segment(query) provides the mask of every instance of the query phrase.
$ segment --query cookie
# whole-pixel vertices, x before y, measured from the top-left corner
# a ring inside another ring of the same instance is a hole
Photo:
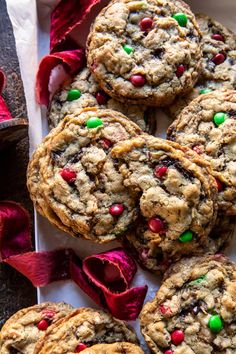
[[[123,322],[114,318],[110,315],[100,310],[85,308],[80,308],[66,317],[59,323],[49,329],[46,334],[38,343],[33,354],[51,354],[49,353],[58,354],[62,354],[80,352],[79,348],[89,348],[96,344],[104,343],[125,342],[137,343],[137,338],[133,330],[130,328]]]
[[[142,268],[147,269],[155,273],[164,272],[170,264],[170,260],[168,258],[168,254],[166,254],[164,260],[160,263],[160,256],[162,260],[162,254],[159,249],[155,245],[155,240],[144,237],[144,233],[140,222],[137,222],[138,227],[127,233],[123,238],[122,242],[124,246],[140,264]],[[204,247],[198,247],[194,250],[194,254],[199,256],[209,254],[214,254],[218,252],[222,252],[229,244],[232,239],[234,231],[235,225],[235,221],[233,216],[218,215],[216,221],[216,222],[205,243]]]
[[[147,343],[152,352],[156,354],[178,354],[182,353],[186,354],[194,353],[198,354],[221,353],[225,353],[232,354],[236,352],[236,344],[235,339],[236,333],[235,322],[236,310],[235,291],[236,273],[236,265],[222,255],[213,256],[198,258],[190,258],[182,261],[169,270],[163,283],[157,293],[153,301],[147,303],[144,307],[141,313],[141,329]]]
[[[236,91],[228,90],[223,91],[215,91],[211,93],[203,95],[194,100],[183,110],[178,118],[170,127],[167,134],[168,138],[175,141],[181,145],[189,147],[199,154],[211,164],[212,174],[216,179],[219,194],[218,197],[219,209],[223,211],[226,215],[236,215]]]
[[[226,28],[221,24],[208,16],[203,14],[198,14],[196,18],[203,36],[203,66],[201,75],[207,79],[226,82],[230,83],[233,86],[230,88],[236,88],[236,39],[235,34]]]
[[[65,85],[61,91],[56,93],[51,102],[48,114],[49,125],[52,128],[56,127],[63,118],[68,114],[72,114],[82,108],[98,106],[103,109],[107,108],[110,109],[121,112],[135,123],[143,130],[149,132],[150,134],[154,134],[156,130],[156,121],[153,110],[148,109],[144,106],[130,105],[123,104],[109,97],[104,91],[99,88],[99,86],[88,69],[85,68],[76,76],[70,84]]]
[[[37,341],[44,335],[46,330],[73,311],[71,306],[64,303],[52,303],[48,302],[33,306],[19,311],[7,320],[0,333],[0,350],[1,354],[10,354],[14,353],[31,354],[33,353]]]
[[[196,17],[203,35],[202,39],[203,51],[203,69],[198,82],[190,93],[184,96],[178,97],[169,108],[169,112],[174,119],[180,114],[180,113],[190,102],[201,94],[208,93],[211,91],[219,90],[224,88],[231,89],[236,89],[236,38],[234,33],[233,33],[218,22],[210,18],[209,16],[201,14],[197,14]],[[220,58],[219,54],[225,55],[226,60],[222,63],[214,63],[217,54],[219,59]]]
[[[123,183],[123,178],[117,170],[115,161],[110,158],[109,152],[115,143],[141,134],[141,129],[120,113],[115,111],[94,108],[82,109],[76,114],[66,117],[46,138],[34,153],[28,168],[28,187],[31,197],[37,210],[59,228],[76,237],[82,236],[87,239],[102,243],[114,240],[126,230],[132,224],[136,217],[137,209],[132,191],[128,192]]]
[[[138,251],[142,260],[147,268],[156,272],[164,272],[168,265],[186,255],[195,255],[197,250],[205,247],[208,241],[208,236],[215,222],[217,207],[216,201],[217,197],[216,184],[214,179],[211,175],[207,163],[189,149],[183,148],[177,144],[149,136],[143,136],[118,144],[112,151],[112,156],[118,159],[120,171],[123,175],[125,185],[137,193],[141,213],[135,225],[135,232],[130,232],[129,241]],[[149,263],[149,255],[155,258],[155,264]]]
[[[201,65],[202,54],[200,41],[201,36],[197,22],[189,7],[183,1],[155,0],[144,1],[122,0],[113,0],[100,13],[96,18],[87,41],[87,50],[88,66],[101,87],[110,96],[124,102],[154,106],[164,106],[170,104],[177,95],[184,94],[192,89],[198,78]]]
[[[133,344],[129,343],[114,343],[112,344],[99,344],[95,345],[90,348],[83,350],[83,354],[144,354],[144,353],[141,348]]]

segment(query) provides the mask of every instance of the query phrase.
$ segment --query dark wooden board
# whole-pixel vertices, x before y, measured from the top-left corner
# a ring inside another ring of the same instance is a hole
[[[7,76],[7,85],[4,91],[3,96],[14,118],[27,118],[27,114],[23,87],[20,75],[19,65],[16,53],[15,43],[11,24],[7,13],[5,0],[0,0],[0,66],[5,72]],[[33,210],[26,186],[26,170],[28,162],[28,155],[29,143],[27,137],[16,145],[11,147],[4,151],[0,152],[0,200],[14,200],[23,204],[25,208],[30,211],[32,223],[31,227],[33,231]],[[13,269],[6,265],[0,263],[0,327],[10,315],[22,308],[36,303],[36,291],[27,279],[26,279]]]

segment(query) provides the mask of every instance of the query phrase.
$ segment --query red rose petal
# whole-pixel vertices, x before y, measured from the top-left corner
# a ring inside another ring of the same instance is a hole
[[[121,248],[116,249],[100,254],[91,256],[86,258],[83,263],[71,249],[64,249],[52,251],[40,252],[31,252],[32,248],[30,238],[29,216],[26,210],[18,204],[14,202],[0,202],[0,254],[3,261],[13,267],[29,279],[34,286],[42,287],[55,281],[71,279],[92,299],[100,306],[109,310],[112,315],[120,319],[127,320],[135,320],[138,316],[142,308],[147,291],[147,286],[143,286],[134,288],[128,288],[137,270],[137,267],[133,259]]]
[[[0,95],[1,95],[6,83],[6,77],[3,71],[0,69]]]
[[[32,245],[30,239],[30,228],[29,215],[27,211],[19,204],[14,202],[8,201],[2,201],[0,204],[0,259],[4,260],[9,257],[30,251],[32,250]]]
[[[51,53],[59,50],[62,48],[71,48],[71,37],[69,37],[72,31],[76,29],[80,33],[82,27],[84,31],[86,19],[89,13],[90,15],[94,7],[100,4],[103,6],[107,5],[108,0],[79,0],[81,1],[73,0],[61,0],[57,6],[52,13],[51,18],[50,41],[50,47]],[[90,22],[89,25],[90,28]]]
[[[65,75],[61,75],[62,77],[57,84],[58,85],[53,85],[53,81],[58,80],[57,76],[56,74],[52,81],[52,77],[53,69],[61,65],[68,76],[73,75],[77,72],[82,68],[85,62],[85,55],[83,49],[79,49],[75,50],[56,53],[47,56],[42,59],[40,63],[37,75],[36,82],[36,90],[38,103],[48,106],[51,97],[54,93],[57,88],[62,84],[65,79]],[[58,86],[53,89],[54,92],[50,92],[49,83],[53,86]]]
[[[0,95],[0,122],[6,121],[7,120],[11,120],[12,118],[11,114],[3,98]]]

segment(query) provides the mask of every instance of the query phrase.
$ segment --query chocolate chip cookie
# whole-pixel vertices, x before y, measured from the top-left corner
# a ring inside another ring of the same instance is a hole
[[[98,344],[91,347],[87,349],[83,350],[83,354],[144,354],[144,353],[141,348],[133,344],[129,343],[124,343],[120,342],[122,343],[104,344]]]
[[[169,108],[169,112],[173,118],[176,118],[180,113],[190,102],[201,94],[209,93],[209,92],[226,88],[229,89],[236,89],[236,35],[221,24],[208,16],[203,14],[197,14],[196,17],[203,35],[202,37],[203,55],[203,69],[198,82],[192,91],[187,95],[178,97]]]
[[[100,13],[96,18],[87,41],[87,54],[89,68],[104,91],[112,97],[120,101],[155,106],[164,106],[171,103],[177,95],[186,93],[192,89],[197,80],[201,66],[202,53],[200,40],[201,36],[195,17],[188,6],[183,1],[155,0],[143,1],[123,0],[113,0]]]
[[[202,76],[207,79],[211,79],[219,81],[228,82],[232,85],[232,88],[236,88],[236,39],[235,34],[226,28],[221,24],[208,16],[203,14],[199,14],[196,18],[203,36],[203,63]]]
[[[50,328],[45,335],[38,343],[33,354],[63,354],[79,352],[96,344],[105,343],[126,342],[137,343],[137,338],[133,330],[130,328],[123,322],[114,318],[110,315],[100,310],[85,308],[81,308],[76,310],[66,317],[57,325],[50,327]]]
[[[163,283],[158,291],[154,300],[146,304],[143,309],[141,315],[141,329],[147,343],[154,354],[181,354],[193,353],[198,354],[221,353],[234,354],[236,351],[236,344],[235,340],[236,334],[235,320],[236,312],[236,303],[235,299],[236,291],[236,265],[222,255],[213,256],[198,258],[190,258],[182,261],[169,270]]]
[[[0,350],[1,354],[10,354],[14,353],[31,354],[33,353],[37,341],[44,335],[46,330],[73,311],[71,306],[64,303],[51,303],[49,302],[27,308],[19,311],[10,318],[4,325],[0,333]]]
[[[179,259],[185,255],[195,255],[199,249],[204,249],[208,243],[208,236],[215,222],[217,207],[217,192],[215,180],[210,174],[209,165],[194,152],[177,144],[149,136],[142,136],[118,144],[112,151],[112,156],[118,159],[120,172],[123,176],[125,185],[134,191],[140,202],[140,215],[135,225],[135,231],[128,234],[128,240],[140,255],[140,259],[148,269],[157,272],[164,272],[170,263]]]
[[[76,237],[82,237],[101,243],[113,240],[124,232],[135,220],[137,213],[137,208],[133,193],[125,188],[122,175],[117,171],[116,162],[110,158],[109,151],[118,142],[141,134],[141,129],[120,113],[115,111],[94,108],[82,109],[76,114],[66,117],[45,139],[35,152],[28,167],[28,186],[31,197],[37,210],[51,221],[54,225]]]
[[[70,84],[65,85],[61,91],[56,93],[51,102],[48,114],[48,118],[50,127],[53,128],[68,114],[72,114],[82,108],[98,106],[103,109],[108,108],[122,113],[137,124],[141,129],[150,133],[150,134],[154,134],[156,130],[156,121],[154,112],[143,105],[138,106],[136,105],[127,105],[111,98],[101,89],[88,69],[84,68],[73,80]]]
[[[175,141],[184,146],[188,146],[205,159],[211,164],[212,170],[218,186],[218,201],[220,210],[229,215],[236,215],[236,91],[228,90],[223,91],[216,91],[199,97],[190,103],[181,113],[177,120],[173,122],[168,131],[168,138]]]

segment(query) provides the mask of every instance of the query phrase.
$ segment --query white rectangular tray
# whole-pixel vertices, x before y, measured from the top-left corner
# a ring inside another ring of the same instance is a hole
[[[56,1],[39,0],[40,20],[40,25],[37,24],[37,19],[35,3],[30,0],[7,0],[9,14],[12,21],[16,40],[16,44],[21,68],[22,77],[24,84],[30,123],[30,132],[31,152],[40,142],[43,136],[47,134],[48,129],[45,117],[36,104],[34,94],[35,76],[39,60],[42,56],[47,54],[49,50],[49,36],[48,32],[49,24],[49,17],[45,15],[49,13],[48,5]],[[48,221],[35,213],[35,235],[36,247],[38,251],[55,249],[59,247],[70,247],[74,249],[82,259],[88,255],[110,249],[119,245],[114,242],[105,246],[95,245],[88,241],[76,240],[53,227]],[[96,307],[92,300],[81,291],[76,285],[69,281],[65,281],[55,283],[38,290],[38,301],[64,301],[77,307],[84,306],[89,306]],[[201,12],[206,13],[220,21],[236,33],[236,0],[189,0],[188,2],[194,12]],[[152,299],[160,284],[160,279],[146,271],[139,269],[135,279],[134,284],[148,284],[149,288],[148,294],[146,300]],[[170,122],[162,112],[157,112],[158,120],[159,121],[157,135],[165,137],[165,129],[169,126]],[[236,261],[236,234],[234,240],[228,248],[226,253],[232,260]],[[138,321],[132,324],[138,330],[139,326]],[[83,35],[80,42],[84,43]],[[24,29],[25,21],[28,23]]]

